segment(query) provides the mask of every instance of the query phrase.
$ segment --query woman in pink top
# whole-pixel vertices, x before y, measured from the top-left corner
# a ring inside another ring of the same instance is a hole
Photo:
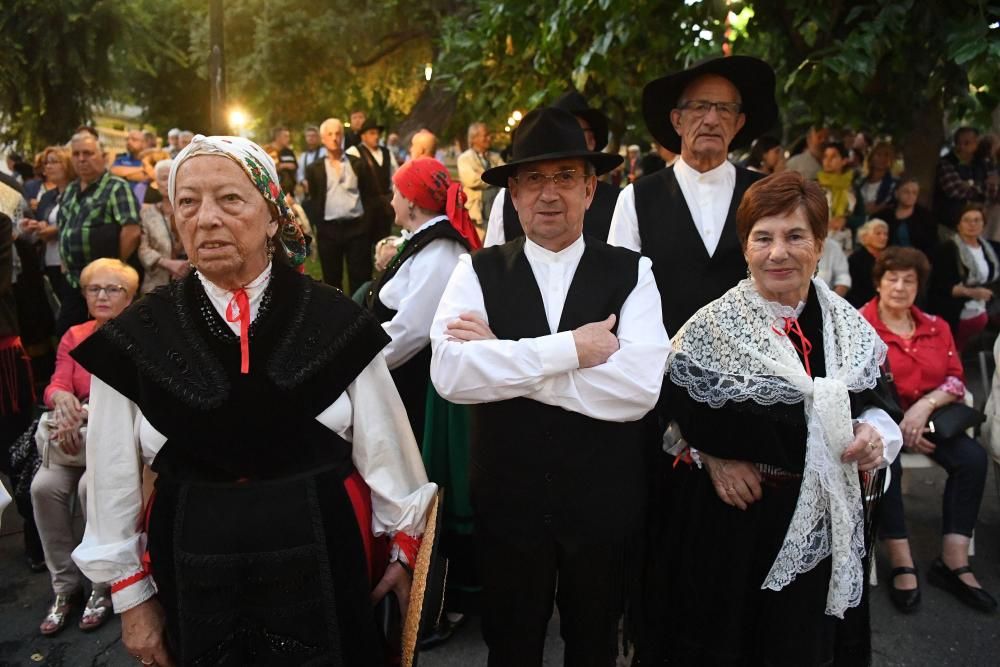
[[[52,410],[49,451],[57,447],[63,460],[78,456],[86,445],[81,430],[87,420],[87,402],[90,392],[91,375],[70,356],[70,352],[106,322],[120,314],[131,302],[138,288],[139,278],[134,269],[116,259],[104,259],[93,261],[81,273],[81,285],[92,320],[70,328],[61,339],[57,354],[55,371],[44,394],[45,405]],[[71,559],[71,553],[82,537],[74,530],[75,499],[78,493],[81,505],[85,505],[83,478],[84,466],[58,464],[48,456],[30,485],[35,517],[53,587],[54,601],[40,627],[42,635],[53,635],[63,629],[70,613],[82,600],[84,578]],[[99,627],[113,614],[107,585],[93,584],[79,624],[81,630],[90,631]]]

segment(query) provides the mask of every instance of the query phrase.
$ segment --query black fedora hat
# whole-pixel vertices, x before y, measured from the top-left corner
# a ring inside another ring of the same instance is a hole
[[[543,107],[526,114],[514,135],[510,162],[484,171],[481,177],[484,182],[506,188],[508,177],[513,176],[520,165],[541,161],[568,158],[579,158],[592,162],[598,175],[605,173],[622,163],[623,157],[616,155],[588,150],[584,134],[575,116],[567,111],[552,107]]]
[[[571,90],[556,100],[551,106],[568,111],[574,115],[585,119],[593,132],[595,140],[595,150],[600,151],[606,147],[608,140],[609,121],[606,115],[598,109],[590,108],[582,94],[575,90]]]
[[[360,135],[369,130],[376,129],[378,130],[380,134],[384,131],[384,126],[380,125],[372,119],[366,119],[359,130],[357,135]]]
[[[648,83],[643,89],[642,110],[646,126],[658,143],[675,153],[680,153],[681,141],[671,122],[670,116],[685,88],[698,77],[708,74],[716,74],[729,80],[740,91],[742,111],[746,118],[745,124],[732,140],[731,147],[746,146],[754,139],[771,128],[777,120],[778,112],[774,96],[775,86],[775,75],[772,67],[762,60],[747,56],[730,56],[705,60],[688,69],[656,79]]]

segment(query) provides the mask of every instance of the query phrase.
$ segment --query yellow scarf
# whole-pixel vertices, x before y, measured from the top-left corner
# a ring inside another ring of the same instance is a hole
[[[832,173],[821,171],[817,173],[817,181],[830,195],[830,218],[847,216],[850,212],[850,202],[849,198],[852,188],[854,174],[850,171],[839,173]]]

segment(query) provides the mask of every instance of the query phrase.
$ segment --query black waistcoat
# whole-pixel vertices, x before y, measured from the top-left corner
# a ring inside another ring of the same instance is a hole
[[[635,206],[642,254],[651,259],[653,271],[661,296],[664,326],[671,337],[701,307],[721,296],[745,277],[747,268],[736,232],[735,212],[747,188],[763,175],[736,166],[736,181],[730,208],[715,253],[709,256],[671,166],[640,179],[634,185]]]
[[[582,543],[619,538],[636,527],[641,519],[643,490],[640,422],[622,423],[602,421],[526,398],[473,405],[470,480],[478,530],[495,534],[528,536],[551,534],[562,540]],[[473,257],[473,265],[482,288],[489,325],[497,338],[514,340],[550,335],[540,291],[524,252],[523,237],[506,244],[483,249]],[[610,312],[620,316],[621,307],[637,283],[639,254],[587,238],[585,250],[569,287],[558,330],[568,331],[588,323],[606,319]]]
[[[390,171],[391,167],[389,151],[380,145],[376,149],[382,153],[382,162],[381,166],[374,158],[371,151],[364,144],[359,144],[357,148],[368,174],[369,178],[361,178],[359,184],[360,194],[364,200],[382,196],[387,197],[391,195],[390,178]]]
[[[607,240],[615,207],[620,190],[609,183],[598,181],[593,201],[585,214],[583,232],[586,236],[603,241]],[[509,190],[505,190],[503,202],[503,215],[504,239],[508,242],[524,235],[518,214],[513,205]]]
[[[405,363],[390,371],[406,410],[417,441],[422,443],[424,416],[431,357],[431,349],[429,339],[427,344],[415,355]],[[379,322],[383,323],[392,319],[397,311],[391,309],[381,302],[378,295],[384,286],[393,279],[403,264],[433,242],[442,239],[450,239],[459,243],[468,251],[468,243],[448,220],[442,220],[419,232],[406,242],[406,246],[391,262],[367,295],[367,304]]]
[[[332,465],[348,473],[351,467],[351,445],[315,420],[316,416],[336,400],[388,341],[375,319],[339,292],[275,263],[272,279],[250,330],[250,373],[240,374],[240,342],[214,308],[196,275],[152,292],[96,332],[73,351],[72,356],[88,370],[135,403],[154,428],[168,438],[152,465],[156,471],[174,478],[203,480],[270,479]]]

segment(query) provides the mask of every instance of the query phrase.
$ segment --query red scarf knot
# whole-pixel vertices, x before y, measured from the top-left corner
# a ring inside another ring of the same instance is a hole
[[[801,329],[797,318],[793,317],[783,317],[784,326],[782,330],[772,326],[772,330],[779,335],[786,336],[796,350],[801,354],[807,375],[812,376],[809,357],[812,349],[812,345]]]

